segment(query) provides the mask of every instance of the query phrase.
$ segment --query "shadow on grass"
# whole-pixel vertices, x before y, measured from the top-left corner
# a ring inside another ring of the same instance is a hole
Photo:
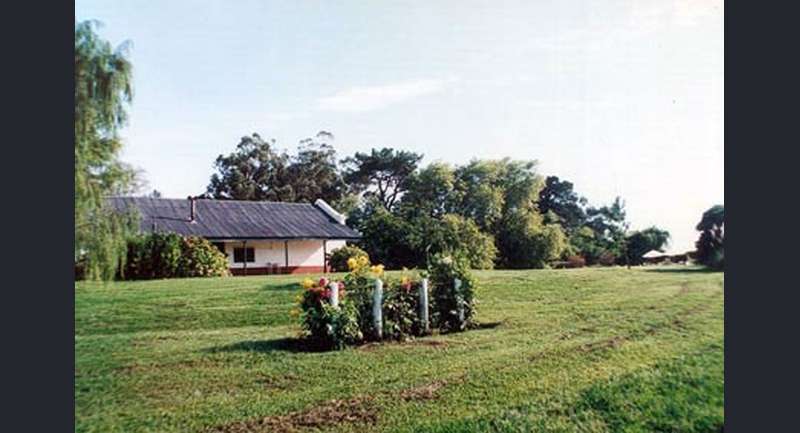
[[[471,325],[470,325],[469,329],[472,330],[478,330],[493,329],[498,327],[504,323],[503,321],[495,321],[497,322],[475,323]]]
[[[317,348],[302,339],[296,338],[286,337],[269,340],[248,340],[226,345],[204,349],[205,352],[210,353],[241,352],[255,352],[260,353],[283,352],[299,353],[314,352],[321,352],[325,350]]]
[[[644,268],[645,272],[666,273],[722,273],[723,271],[702,267],[696,267],[692,268],[685,269],[679,268],[649,268],[645,269]]]
[[[290,283],[278,284],[266,284],[261,286],[261,290],[272,291],[287,291],[292,292],[301,290],[301,287],[298,282],[288,282]]]

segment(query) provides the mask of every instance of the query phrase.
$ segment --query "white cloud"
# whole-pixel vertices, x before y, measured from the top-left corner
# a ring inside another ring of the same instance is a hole
[[[405,102],[413,99],[441,92],[456,79],[443,80],[439,79],[426,79],[382,85],[353,87],[339,92],[333,95],[319,99],[317,105],[319,109],[327,111],[357,112],[379,109],[393,104]]]

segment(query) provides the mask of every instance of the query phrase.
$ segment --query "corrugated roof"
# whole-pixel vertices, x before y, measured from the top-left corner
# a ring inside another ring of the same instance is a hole
[[[140,197],[110,197],[109,202],[116,210],[137,209],[141,217],[141,229],[146,232],[159,231],[204,237],[210,239],[357,239],[361,237],[357,231],[337,222],[321,209],[313,204],[227,200],[197,199],[195,223],[190,221],[190,201],[186,199],[171,199]]]

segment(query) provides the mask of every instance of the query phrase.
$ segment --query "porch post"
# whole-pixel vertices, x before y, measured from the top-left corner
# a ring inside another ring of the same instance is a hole
[[[285,272],[283,273],[289,273],[289,268],[288,270],[289,264],[289,259],[288,244],[289,240],[285,240],[284,242],[285,258]]]
[[[327,241],[323,239],[323,273],[327,273],[328,272],[327,267],[327,252],[326,243]]]
[[[243,243],[243,275],[246,276],[247,274],[247,255],[246,240],[244,240]]]

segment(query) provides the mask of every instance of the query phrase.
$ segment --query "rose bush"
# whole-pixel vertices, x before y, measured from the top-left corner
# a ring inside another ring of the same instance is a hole
[[[310,279],[303,280],[303,292],[298,297],[299,308],[293,313],[301,318],[302,326],[311,345],[321,349],[341,349],[347,345],[356,344],[362,340],[363,336],[358,328],[357,312],[347,296],[343,282],[338,282],[339,302],[335,308],[331,303],[332,291],[329,286],[330,281],[322,278],[316,282]]]

